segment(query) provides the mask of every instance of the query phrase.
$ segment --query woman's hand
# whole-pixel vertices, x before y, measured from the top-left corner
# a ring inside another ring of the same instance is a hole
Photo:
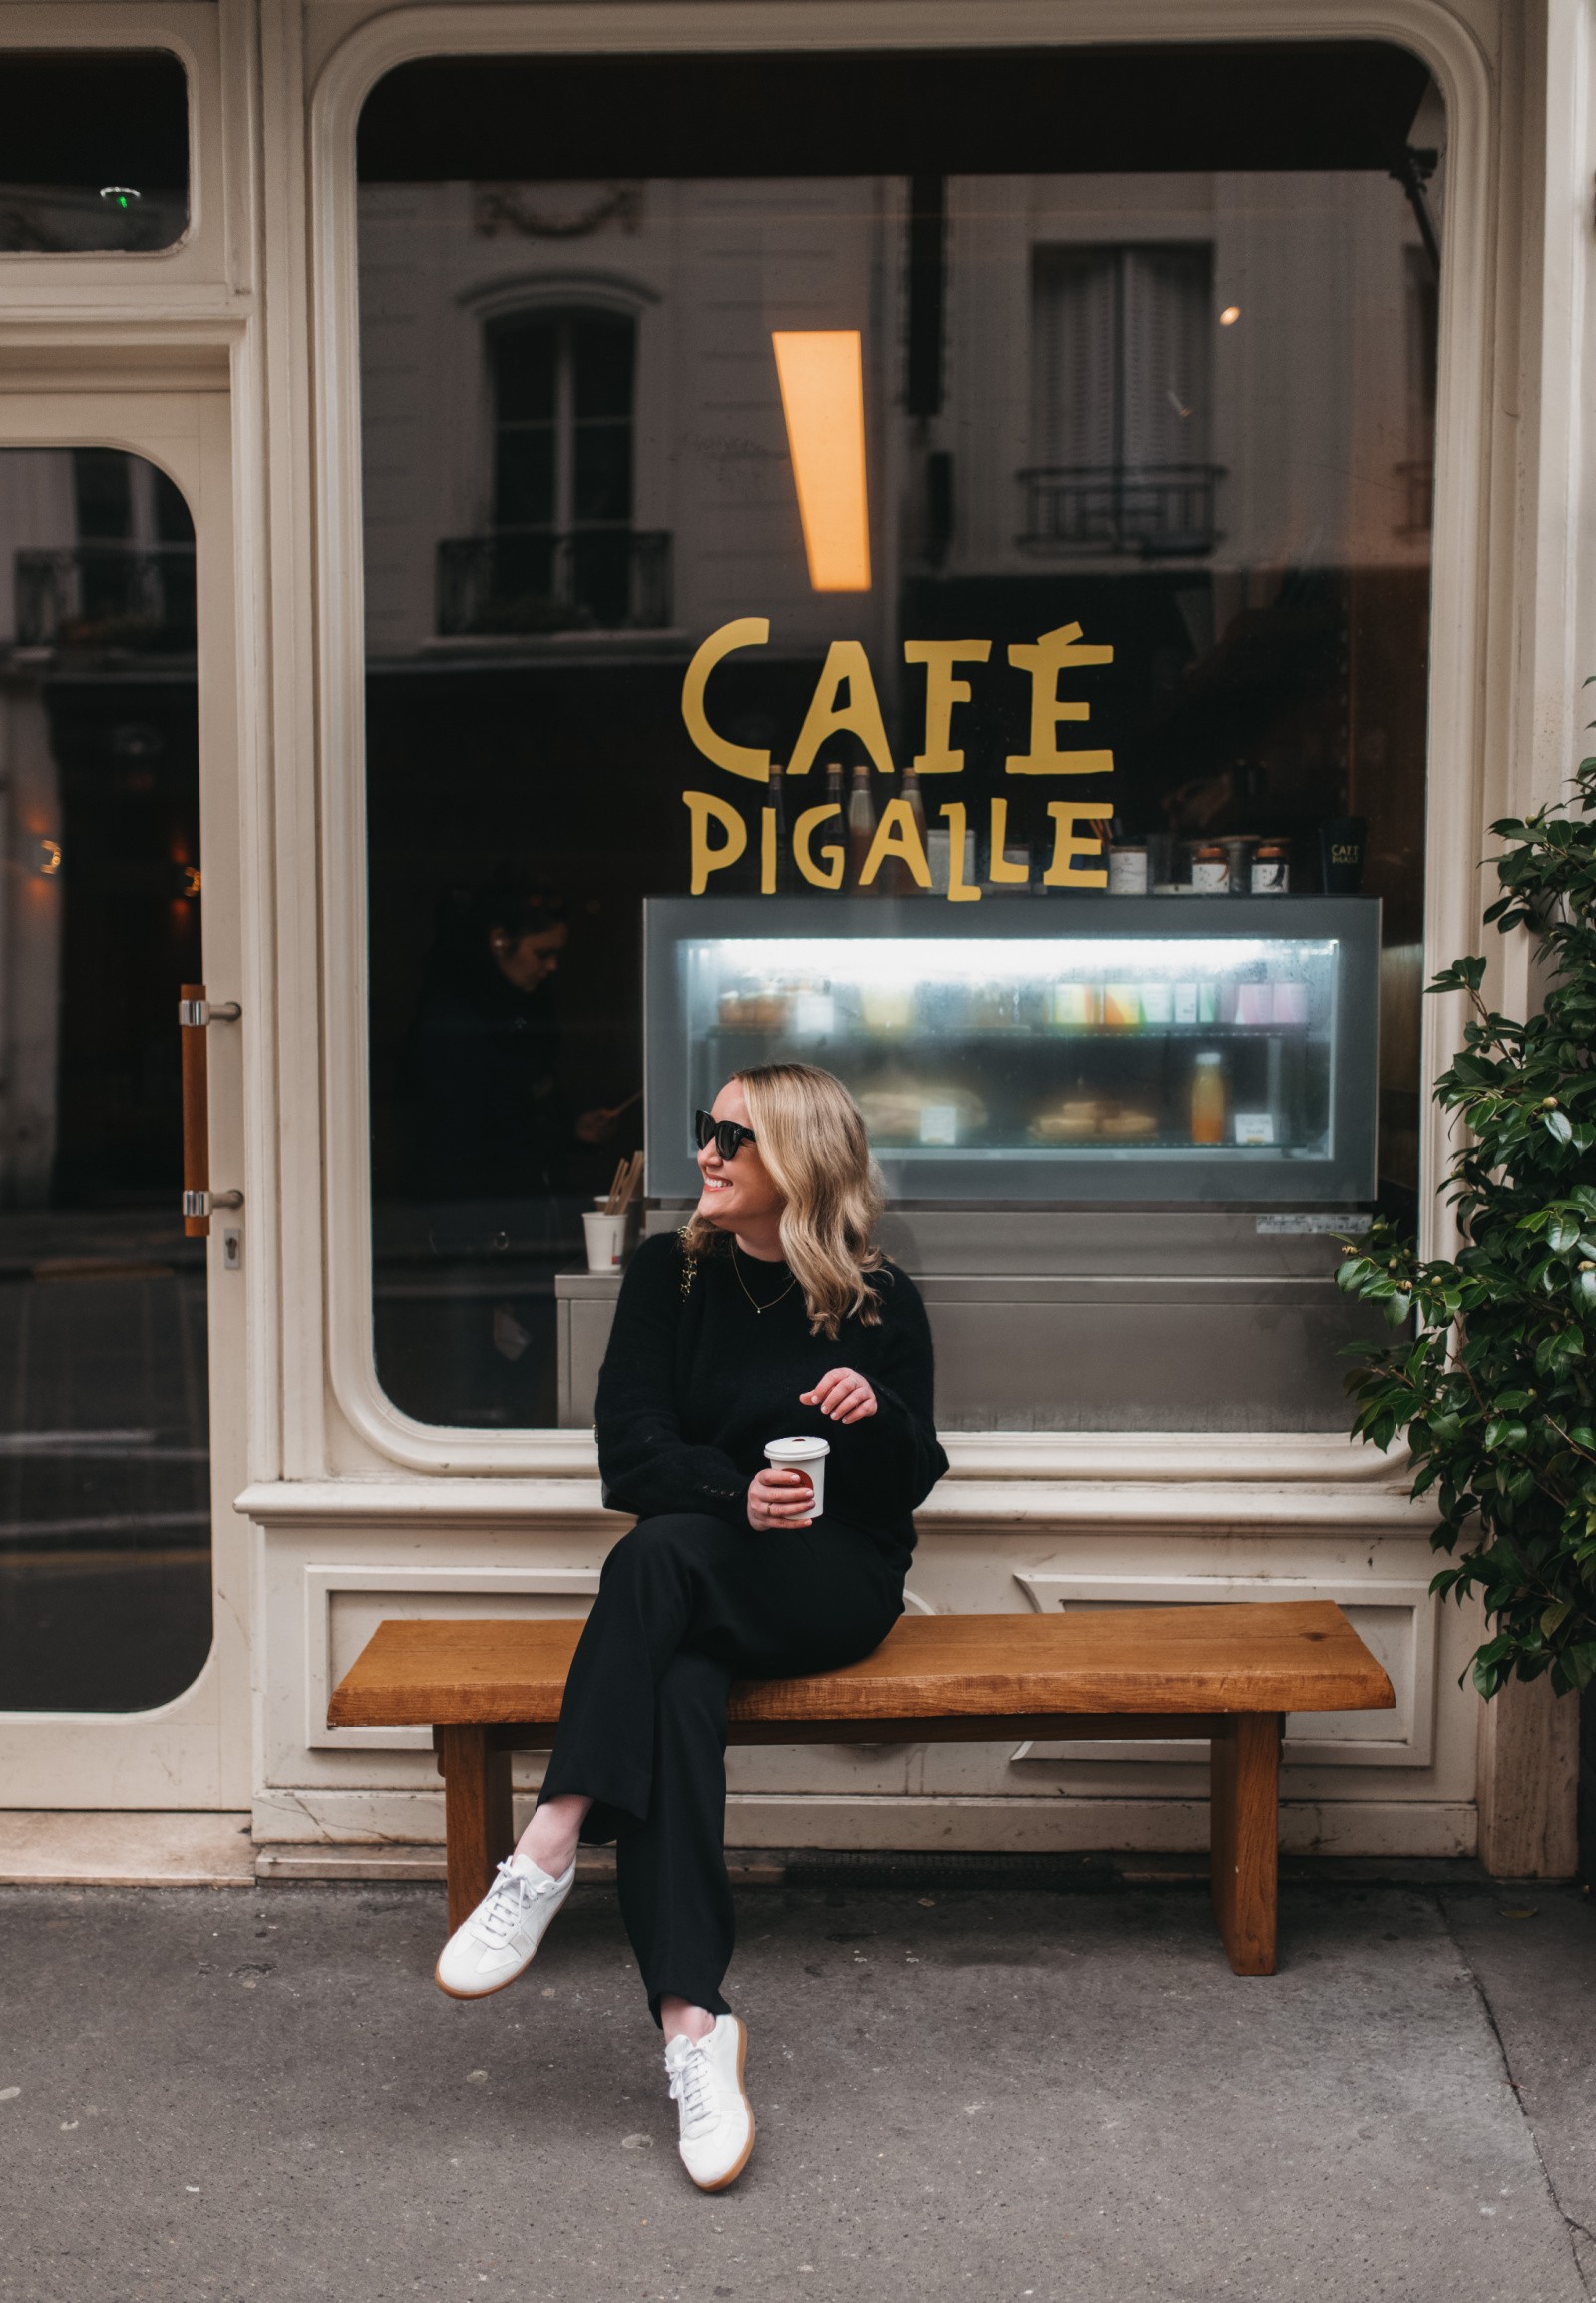
[[[877,1398],[869,1383],[854,1371],[846,1368],[836,1368],[825,1374],[811,1392],[800,1395],[800,1405],[818,1407],[829,1419],[851,1425],[878,1412]]]
[[[813,1489],[807,1477],[795,1471],[766,1467],[755,1476],[748,1490],[747,1515],[754,1530],[765,1531],[811,1524]]]

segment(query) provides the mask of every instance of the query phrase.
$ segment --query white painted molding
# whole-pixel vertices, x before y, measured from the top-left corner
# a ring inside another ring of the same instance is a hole
[[[328,1726],[327,1711],[334,1680],[334,1605],[339,1594],[381,1595],[383,1614],[400,1618],[463,1614],[535,1616],[549,1612],[529,1603],[542,1599],[594,1596],[600,1582],[598,1569],[533,1566],[458,1571],[440,1567],[403,1568],[311,1564],[304,1568],[304,1647],[305,1742],[308,1749],[429,1751],[433,1744],[426,1728],[339,1728]],[[479,1603],[468,1609],[438,1604],[464,1597]]]
[[[1425,1537],[1437,1516],[1432,1507],[1389,1490],[1331,1489],[1305,1483],[1273,1486],[1257,1481],[1136,1482],[1043,1481],[943,1482],[914,1516],[921,1538],[940,1534],[1020,1532],[1051,1528],[1063,1533],[1157,1534],[1171,1532],[1263,1537],[1311,1532],[1361,1539]]]
[[[881,1850],[1141,1852],[1166,1876],[1171,1854],[1190,1852],[1195,1875],[1207,1865],[1210,1808],[1206,1797],[999,1793],[932,1795],[849,1792],[730,1792],[725,1833],[729,1847]],[[1282,1853],[1370,1857],[1466,1857],[1475,1851],[1475,1809],[1470,1801],[1442,1798],[1374,1800],[1361,1783],[1351,1798],[1283,1799],[1280,1810]],[[267,1788],[257,1793],[253,1811],[254,1838],[280,1847],[352,1849],[374,1843],[442,1846],[442,1790],[373,1792]],[[519,1810],[525,1815],[531,1797],[518,1790]]]
[[[924,1510],[962,1509],[975,1488],[994,1482],[1087,1483],[1095,1488],[1216,1481],[1281,1490],[1318,1486],[1381,1494],[1388,1510],[1394,1498],[1403,1498],[1412,1469],[1405,1448],[1382,1452],[1333,1433],[943,1433],[951,1469]],[[475,1466],[467,1474],[441,1467],[430,1481],[386,1477],[349,1480],[346,1516],[388,1515],[389,1509],[450,1508],[456,1496],[471,1496],[471,1517],[515,1509],[508,1494],[493,1502],[493,1489],[524,1493],[527,1468],[516,1474]],[[559,1507],[585,1509],[598,1500],[598,1457],[590,1434],[565,1431],[535,1435],[541,1443],[529,1469],[559,1500]],[[329,1507],[305,1498],[337,1495],[344,1483],[290,1481],[248,1492],[262,1497],[261,1510],[241,1497],[238,1507],[258,1519],[316,1517]],[[371,1498],[394,1498],[402,1490],[408,1499],[403,1506]],[[1404,1526],[1413,1522],[1406,1506],[1399,1515]]]
[[[1433,1760],[1438,1605],[1425,1580],[1384,1577],[1374,1570],[1362,1577],[1237,1574],[1105,1575],[1045,1570],[1016,1573],[1015,1578],[1037,1613],[1083,1606],[1137,1607],[1282,1601],[1330,1601],[1341,1607],[1386,1668],[1397,1700],[1394,1712],[1335,1715],[1325,1732],[1326,1715],[1288,1715],[1285,1757],[1291,1763],[1359,1767],[1428,1767]],[[1207,1745],[1173,1735],[1166,1741],[1049,1742],[1036,1737],[1018,1746],[1012,1759],[1070,1765],[1110,1762],[1207,1762]],[[1395,1610],[1406,1620],[1395,1638],[1380,1612]]]
[[[1412,1474],[1406,1446],[1383,1452],[1339,1433],[1223,1432],[1087,1432],[942,1433],[952,1479],[1060,1478],[1108,1481],[1219,1479],[1284,1484],[1298,1482],[1405,1487]]]
[[[1311,1532],[1360,1539],[1424,1537],[1434,1522],[1434,1510],[1394,1490],[1211,1479],[1120,1480],[1008,1479],[943,1481],[915,1516],[920,1536],[1113,1532],[1118,1535],[1201,1532],[1269,1537]],[[625,1517],[605,1508],[592,1466],[588,1478],[516,1477],[345,1478],[253,1483],[236,1498],[235,1509],[264,1528],[382,1526],[446,1540],[451,1528],[593,1528],[619,1538]]]

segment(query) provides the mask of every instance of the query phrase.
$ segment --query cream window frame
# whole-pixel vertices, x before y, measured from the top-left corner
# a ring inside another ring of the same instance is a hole
[[[328,1379],[349,1427],[381,1459],[417,1472],[593,1479],[592,1441],[571,1431],[488,1432],[424,1424],[400,1411],[379,1387],[373,1351],[368,1082],[363,691],[365,662],[360,445],[356,128],[365,96],[396,65],[430,56],[654,52],[1059,47],[1106,41],[1391,39],[1418,53],[1437,79],[1447,116],[1447,188],[1439,339],[1430,666],[1425,955],[1434,960],[1474,947],[1482,901],[1477,866],[1484,797],[1485,706],[1476,652],[1484,623],[1496,146],[1490,70],[1473,28],[1439,0],[1206,0],[1200,11],[1172,0],[617,0],[600,6],[556,0],[545,6],[424,6],[373,15],[350,30],[323,62],[311,96],[309,134],[315,446],[324,1127]],[[966,1477],[1071,1476],[1081,1440],[1066,1433],[1039,1450],[1036,1435],[994,1433],[958,1445]],[[1441,1251],[1447,1212],[1434,1202],[1445,1146],[1426,1102],[1419,1164],[1428,1253]],[[1455,1001],[1426,1000],[1421,1065],[1427,1079],[1461,1030]],[[1125,1477],[1137,1476],[1138,1434],[1113,1438]],[[1346,1477],[1368,1472],[1360,1450],[1345,1449]],[[1110,1435],[1082,1435],[1096,1454]]]

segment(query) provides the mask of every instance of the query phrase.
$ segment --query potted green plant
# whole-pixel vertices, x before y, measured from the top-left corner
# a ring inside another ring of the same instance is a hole
[[[1546,990],[1539,1012],[1517,1022],[1489,1008],[1482,994],[1486,960],[1464,957],[1435,977],[1429,992],[1464,992],[1471,1008],[1462,1050],[1434,1086],[1435,1099],[1455,1128],[1447,1185],[1461,1238],[1455,1257],[1421,1261],[1412,1242],[1387,1221],[1346,1246],[1338,1280],[1347,1293],[1379,1304],[1402,1341],[1363,1345],[1347,1385],[1358,1403],[1355,1434],[1381,1447],[1405,1434],[1413,1462],[1412,1496],[1435,1495],[1441,1514],[1431,1542],[1455,1560],[1433,1578],[1437,1593],[1480,1596],[1492,1633],[1473,1658],[1473,1684],[1489,1699],[1513,1676],[1531,1681],[1547,1671],[1558,1694],[1586,1688],[1596,1673],[1596,758],[1581,762],[1570,803],[1491,827],[1510,847],[1493,861],[1502,892],[1484,914],[1503,933],[1522,926],[1533,937]]]

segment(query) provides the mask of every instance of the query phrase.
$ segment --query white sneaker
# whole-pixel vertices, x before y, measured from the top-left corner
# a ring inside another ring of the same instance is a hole
[[[486,1898],[446,1942],[434,1972],[440,1989],[454,1998],[469,1999],[490,1995],[518,1979],[533,1960],[546,1929],[570,1892],[575,1876],[575,1861],[558,1880],[551,1878],[526,1857],[518,1855],[500,1864]]]
[[[669,2041],[664,2055],[671,2096],[679,2106],[679,2153],[693,2182],[703,2191],[724,2190],[740,2175],[752,2154],[756,2123],[742,2084],[747,2042],[745,2026],[733,2015],[720,2015],[709,2035],[697,2042],[680,2033]]]

